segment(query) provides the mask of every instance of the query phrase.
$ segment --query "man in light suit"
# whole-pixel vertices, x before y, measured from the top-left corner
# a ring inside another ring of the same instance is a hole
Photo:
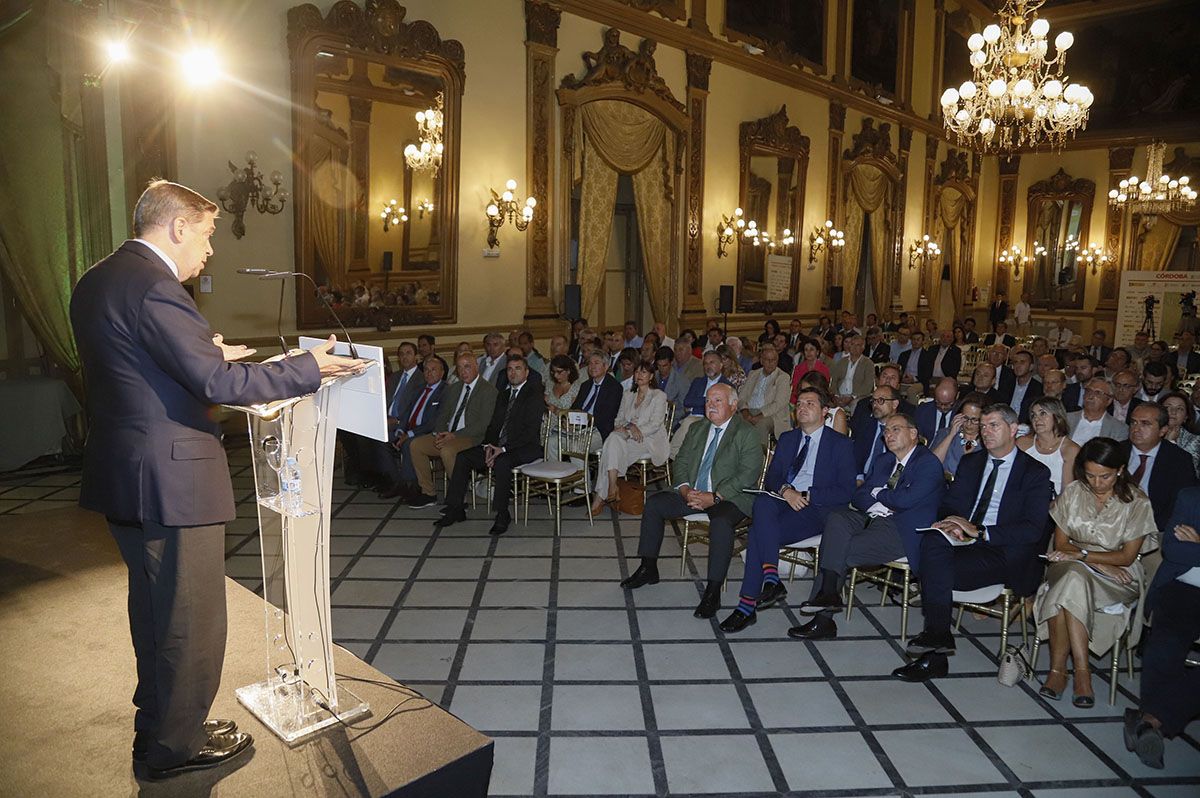
[[[941,532],[923,532],[920,549],[920,575],[924,631],[908,641],[907,652],[918,659],[892,672],[903,681],[919,682],[943,676],[949,671],[946,655],[955,653],[955,643],[951,629],[953,590],[972,590],[1000,582],[1015,588],[1022,584],[1045,549],[1048,513],[1053,490],[1049,468],[1015,446],[1018,422],[1015,411],[1002,403],[985,407],[980,428],[984,450],[964,456],[938,510],[940,519],[931,525]],[[951,539],[969,545],[952,545]]]
[[[376,452],[376,469],[384,478],[379,494],[380,498],[408,497],[416,488],[417,479],[409,446],[415,438],[432,432],[439,414],[441,402],[446,387],[445,376],[447,365],[438,355],[431,355],[425,359],[422,372],[423,379],[413,383],[414,389],[405,403],[400,407],[393,424],[389,423],[389,441],[378,445]],[[389,410],[389,422],[392,417]]]
[[[874,363],[863,354],[865,342],[859,333],[849,333],[844,339],[848,344],[849,356],[836,361],[831,368],[830,383],[830,390],[834,395],[834,402],[838,407],[848,408],[847,412],[852,413],[857,402],[870,393],[875,384],[875,374]]]
[[[806,640],[829,639],[838,636],[833,614],[842,609],[841,588],[849,568],[878,565],[906,556],[914,573],[919,568],[920,534],[915,530],[928,527],[937,517],[937,511],[945,486],[941,463],[931,451],[918,443],[918,431],[912,416],[897,413],[887,420],[885,437],[890,459],[883,462],[870,479],[854,492],[850,507],[835,510],[824,524],[819,558],[820,572],[816,575],[810,597],[800,608],[801,615],[813,616],[811,621],[788,631],[789,638]]]
[[[485,354],[479,356],[477,361],[479,374],[499,390],[503,385],[506,373],[506,364],[507,360],[505,340],[501,334],[493,332],[486,335],[484,339]]]
[[[135,205],[132,228],[135,236],[84,274],[73,291],[70,313],[88,392],[89,436],[84,454],[80,507],[104,514],[128,569],[128,611],[137,669],[132,759],[155,779],[220,765],[243,753],[253,741],[230,720],[206,720],[220,682],[226,639],[224,525],[235,517],[234,497],[219,425],[212,419],[216,405],[261,403],[317,391],[322,376],[350,373],[366,367],[361,361],[330,355],[334,339],[308,352],[268,364],[232,363],[254,351],[225,344],[209,327],[181,283],[198,276],[213,251],[209,241],[219,207],[185,186],[161,180],[152,182]]]
[[[492,383],[482,378],[476,358],[468,352],[457,357],[456,368],[459,381],[445,391],[436,422],[431,433],[413,438],[408,446],[420,491],[409,502],[409,507],[418,509],[431,506],[437,502],[430,460],[435,457],[440,459],[447,474],[453,474],[458,454],[479,444],[489,424],[497,398],[497,390]]]
[[[674,361],[666,389],[668,401],[676,405],[675,420],[677,425],[687,414],[687,410],[683,403],[693,380],[704,374],[702,360],[694,356],[691,346],[688,341],[679,338],[674,345]]]
[[[1081,446],[1093,437],[1107,437],[1119,441],[1128,440],[1128,426],[1114,418],[1107,410],[1113,399],[1113,388],[1109,382],[1099,377],[1093,377],[1085,386],[1083,394],[1083,410],[1071,412],[1067,415],[1071,439]]]
[[[742,417],[756,428],[765,449],[772,433],[778,438],[791,428],[789,407],[790,376],[778,368],[778,352],[773,344],[763,344],[760,348],[760,357],[762,368],[751,371],[739,394],[743,403],[741,411]]]
[[[729,384],[716,384],[707,390],[705,418],[691,427],[672,469],[677,484],[670,490],[659,491],[647,497],[641,523],[638,554],[642,561],[633,574],[620,584],[632,590],[659,581],[657,561],[667,521],[695,513],[706,513],[709,519],[709,553],[706,588],[694,615],[699,618],[712,618],[719,608],[721,589],[732,557],[736,526],[752,509],[754,497],[744,491],[756,486],[763,466],[764,455],[757,433],[738,414],[737,392]]]
[[[747,541],[746,565],[737,608],[720,624],[723,631],[734,633],[756,623],[758,609],[773,606],[787,596],[778,574],[778,554],[781,546],[801,541],[820,534],[829,513],[846,504],[854,490],[853,450],[849,439],[823,424],[828,401],[825,393],[811,389],[803,389],[797,394],[796,409],[797,428],[781,436],[764,482],[764,488],[781,496],[783,501],[767,494],[755,497],[752,514],[753,520]]]

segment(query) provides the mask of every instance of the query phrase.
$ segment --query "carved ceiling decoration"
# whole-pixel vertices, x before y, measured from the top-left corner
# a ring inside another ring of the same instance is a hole
[[[1033,183],[1029,188],[1029,198],[1046,197],[1081,196],[1091,197],[1095,194],[1095,182],[1087,178],[1074,178],[1060,167],[1056,173],[1047,179]]]
[[[560,85],[567,89],[578,89],[588,87],[618,85],[633,93],[654,95],[681,113],[686,113],[684,104],[677,100],[658,72],[654,57],[657,44],[653,39],[643,39],[636,53],[620,43],[621,32],[614,27],[605,31],[603,47],[597,52],[586,51],[581,55],[588,71],[581,77],[565,76]]]
[[[967,151],[950,149],[941,163],[935,181],[938,185],[953,181],[965,183],[972,181],[972,175]]]
[[[870,157],[895,163],[897,159],[896,153],[892,150],[891,137],[891,124],[886,122],[882,123],[876,128],[874,118],[866,117],[862,119],[862,125],[860,131],[852,136],[851,146],[843,152],[843,160],[854,160],[861,157]]]
[[[542,2],[536,2],[532,0],[526,0],[525,8],[526,12],[526,34],[528,41],[552,47],[557,47],[557,34],[561,18],[561,11]]]
[[[712,59],[706,56],[687,51],[686,58],[687,78],[688,86],[705,91],[709,91],[709,82],[711,73]]]
[[[434,26],[427,21],[403,22],[408,11],[395,0],[367,0],[365,10],[352,0],[338,0],[324,17],[317,5],[307,4],[288,9],[288,47],[294,51],[296,42],[305,37],[327,33],[355,48],[371,53],[377,53],[417,60],[432,58],[442,61],[456,73],[460,83],[465,82],[465,50],[458,40],[443,40]]]
[[[685,0],[619,0],[617,1],[638,10],[658,13],[669,20],[680,20],[686,16]]]
[[[752,147],[767,148],[792,152],[808,152],[810,144],[809,138],[801,134],[799,128],[790,125],[785,104],[778,112],[755,121],[740,123],[739,128],[739,146],[745,151]]]

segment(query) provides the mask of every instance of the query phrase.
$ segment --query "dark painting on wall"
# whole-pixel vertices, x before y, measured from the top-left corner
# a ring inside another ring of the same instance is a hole
[[[725,20],[726,33],[730,38],[751,41],[788,60],[794,60],[787,56],[798,56],[805,61],[818,65],[824,65],[825,0],[732,0],[726,3]]]
[[[851,76],[871,86],[876,86],[893,95],[897,93],[897,60],[899,44],[900,14],[901,0],[856,0],[853,9],[851,48]]]
[[[1074,33],[1075,44],[1067,53],[1067,70],[1071,80],[1088,86],[1095,98],[1087,130],[1153,127],[1166,123],[1177,124],[1191,122],[1200,125],[1200,54],[1196,44],[1200,36],[1200,15],[1193,0],[1187,0],[1140,12],[1085,21],[1068,28]],[[1050,29],[1053,36],[1061,26]]]
[[[955,87],[972,78],[973,71],[969,58],[970,54],[966,42],[970,34],[974,32],[972,20],[966,11],[959,11],[947,15],[944,32],[943,51],[943,67],[941,88]]]

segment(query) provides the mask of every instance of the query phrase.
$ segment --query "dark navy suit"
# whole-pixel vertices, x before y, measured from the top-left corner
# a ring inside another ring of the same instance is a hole
[[[1178,494],[1183,490],[1197,485],[1197,478],[1191,456],[1177,445],[1164,439],[1160,444],[1150,475],[1147,493],[1151,502],[1157,527],[1162,533],[1169,529],[1168,525]],[[1127,458],[1132,446],[1130,442],[1123,442]]]
[[[210,328],[167,263],[142,242],[128,241],[82,276],[71,295],[70,314],[85,379],[90,432],[84,455],[80,505],[105,515],[128,569],[128,610],[138,676],[134,727],[148,742],[147,765],[161,769],[179,765],[196,755],[208,738],[202,726],[219,686],[226,639],[224,523],[235,517],[232,486],[214,404],[247,405],[315,392],[321,382],[316,360],[308,353],[268,364],[226,362]]]
[[[914,531],[919,528],[928,528],[937,518],[937,511],[946,487],[942,464],[926,446],[917,445],[912,453],[899,481],[894,489],[888,489],[886,485],[895,467],[896,457],[890,450],[878,464],[871,477],[855,491],[851,503],[855,508],[864,512],[877,501],[893,511],[893,518],[912,571],[918,573],[921,535]],[[871,493],[874,488],[883,488],[873,498]]]
[[[940,533],[924,533],[921,542],[921,580],[925,630],[937,634],[950,632],[952,590],[970,590],[1002,582],[1013,588],[1020,595],[1028,595],[1037,587],[1036,582],[1029,584],[1038,555],[1045,552],[1047,523],[1052,491],[1050,472],[1046,466],[1017,449],[999,506],[997,522],[986,530],[989,538],[968,546],[953,547]],[[970,518],[990,463],[990,454],[985,450],[963,456],[954,479],[944,497],[937,517],[957,516]]]
[[[705,412],[707,377],[703,375],[693,380],[685,396],[683,403],[688,415],[698,415],[703,416]],[[718,384],[731,384],[727,378],[722,375],[717,381]]]
[[[887,452],[883,439],[880,422],[871,414],[865,416],[852,418],[851,430],[853,435],[852,447],[856,474],[870,475]],[[874,451],[875,464],[870,471],[868,468],[868,460],[871,456]]]
[[[938,431],[939,412],[934,401],[929,401],[919,404],[914,414],[918,432],[927,442],[932,443]],[[954,415],[953,409],[946,414],[945,428],[949,428]]]
[[[821,534],[828,513],[847,504],[855,488],[855,471],[852,445],[847,437],[827,427],[822,430],[814,465],[813,482],[809,490],[810,505],[797,512],[785,502],[767,495],[760,495],[755,499],[746,553],[746,564],[741,591],[742,596],[756,598],[762,587],[762,567],[764,563],[777,564],[779,547]],[[795,429],[785,433],[780,437],[764,481],[764,488],[777,493],[787,483],[787,475],[800,451],[804,436],[803,430]]]
[[[606,438],[612,431],[623,393],[620,382],[610,374],[606,374],[600,386],[599,393],[590,411],[593,415],[595,428],[602,438]],[[580,387],[572,408],[576,410],[583,410],[594,384],[592,380],[588,378]]]
[[[1019,407],[1013,407],[1012,403],[1016,390],[1016,381],[1015,376],[1006,385],[1002,384],[1001,388],[1006,388],[1006,392],[999,394],[998,401],[1008,405],[1017,412],[1020,423],[1029,423],[1029,412],[1032,402],[1043,395],[1043,387],[1040,381],[1031,377],[1026,389]]]
[[[1079,382],[1068,384],[1064,389],[1061,400],[1067,412],[1074,412],[1082,409],[1082,399],[1083,385]]]
[[[446,387],[445,379],[440,380],[425,397],[427,385],[422,377],[411,384],[411,392],[406,385],[406,397],[396,417],[397,423],[391,435],[391,441],[384,443],[374,441],[376,458],[375,466],[388,487],[398,484],[415,484],[417,479],[408,445],[416,437],[433,433]]]

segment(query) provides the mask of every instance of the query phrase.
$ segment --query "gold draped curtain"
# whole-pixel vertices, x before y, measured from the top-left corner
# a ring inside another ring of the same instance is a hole
[[[872,287],[878,312],[882,313],[891,306],[893,291],[893,262],[888,256],[890,243],[893,238],[892,219],[894,184],[884,172],[871,164],[858,164],[848,172],[848,209],[845,232],[846,250],[842,257],[844,291],[856,292],[861,252],[865,213],[871,215],[871,233],[870,248]]]
[[[579,232],[579,277],[584,315],[590,315],[598,298],[606,266],[619,173],[632,175],[647,290],[655,320],[665,320],[671,316],[672,289],[670,264],[674,202],[670,166],[673,161],[672,139],[666,126],[658,117],[631,103],[615,100],[599,100],[581,106],[582,142],[582,179]]]
[[[313,200],[310,204],[313,245],[324,269],[324,279],[330,286],[343,290],[348,288],[346,276],[346,218],[351,203],[348,193],[348,168],[346,164],[346,151],[321,135],[313,138],[310,162]]]
[[[968,200],[964,194],[951,185],[940,190],[935,208],[935,228],[940,227],[935,238],[953,258],[950,270],[951,291],[956,315],[964,304],[966,287],[963,275],[962,264],[969,254],[965,252]],[[932,271],[931,294],[928,298],[930,307],[940,310],[942,274],[942,260],[930,264]]]
[[[1136,270],[1153,271],[1161,271],[1166,270],[1175,251],[1182,227],[1200,225],[1200,210],[1165,214],[1158,217],[1153,226],[1146,234],[1142,241]]]

